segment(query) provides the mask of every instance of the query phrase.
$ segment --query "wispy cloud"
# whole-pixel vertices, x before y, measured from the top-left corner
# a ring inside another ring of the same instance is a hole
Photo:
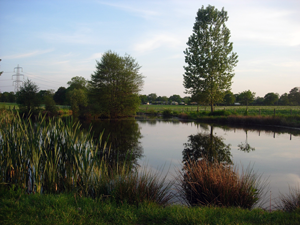
[[[233,32],[232,37],[237,40],[250,41],[271,45],[291,46],[295,46],[300,45],[300,24],[291,19],[296,12],[292,10],[266,9],[267,8],[257,9],[257,8],[252,10],[247,8],[247,12],[243,10],[235,11],[232,15],[230,22],[230,26]],[[252,14],[246,13],[253,10]],[[237,18],[234,20],[232,19]]]
[[[100,59],[102,57],[103,53],[96,53],[92,54],[89,58],[90,59]]]
[[[14,55],[2,56],[3,59],[11,59],[26,58],[35,56],[48,53],[54,51],[53,49],[49,49],[47,50],[38,50],[26,53],[16,54]]]
[[[134,47],[134,50],[139,52],[150,51],[164,46],[169,47],[176,47],[181,45],[182,44],[180,40],[174,37],[174,35],[167,35],[163,34],[161,35],[157,35],[153,37],[136,44]]]
[[[101,4],[113,7],[120,9],[124,11],[129,11],[127,12],[135,13],[140,16],[144,18],[147,17],[151,16],[155,16],[159,14],[157,11],[142,9],[143,8],[131,7],[127,5],[119,3],[115,3],[100,1],[97,2]]]

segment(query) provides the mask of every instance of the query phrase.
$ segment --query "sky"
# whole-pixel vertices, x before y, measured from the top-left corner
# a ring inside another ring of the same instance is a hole
[[[29,79],[39,86],[40,91],[51,89],[55,91],[61,86],[68,87],[67,83],[72,77],[81,76],[89,80],[95,70],[96,62],[100,60],[103,53],[110,50],[122,56],[128,54],[135,59],[141,67],[140,72],[145,76],[143,89],[140,94],[146,94],[155,93],[159,96],[170,96],[176,93],[182,97],[187,95],[183,86],[183,78],[185,61],[183,52],[187,47],[186,42],[191,34],[197,12],[202,6],[206,7],[210,4],[220,10],[224,7],[228,14],[229,18],[225,25],[232,31],[230,41],[233,42],[233,51],[237,53],[239,61],[235,69],[231,91],[237,93],[247,90],[254,92],[261,97],[270,92],[281,94],[288,93],[293,87],[300,87],[300,0],[204,0],[200,1],[188,0],[80,0],[0,0],[0,67],[0,71],[4,72],[0,77],[0,92],[14,91],[12,77],[16,81],[16,66],[22,67],[20,79],[24,81]]]

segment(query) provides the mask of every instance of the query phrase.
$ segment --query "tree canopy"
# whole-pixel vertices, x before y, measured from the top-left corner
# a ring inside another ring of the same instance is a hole
[[[264,97],[264,104],[267,105],[274,105],[277,101],[278,103],[279,95],[279,94],[271,92],[269,93],[267,93]]]
[[[234,74],[233,69],[236,65],[238,61],[238,57],[236,53],[232,52],[233,48],[233,44],[229,41],[230,35],[230,30],[226,27],[225,23],[228,19],[227,13],[223,8],[220,12],[213,6],[208,5],[208,7],[199,9],[197,15],[192,34],[189,38],[187,43],[188,47],[184,52],[187,66],[184,66],[185,71],[183,84],[187,92],[193,96],[204,96],[207,103],[211,104],[211,110],[212,112],[214,103],[222,101],[225,91],[230,89],[230,88]]]
[[[90,88],[90,100],[92,101],[95,112],[101,113],[102,115],[111,117],[112,118],[125,116],[129,116],[135,114],[138,108],[140,101],[138,94],[142,87],[144,78],[139,71],[141,67],[130,55],[121,56],[111,51],[109,51],[104,53],[100,61],[96,61],[96,71],[91,75]]]
[[[27,113],[32,112],[30,113],[35,113],[38,107],[40,106],[41,102],[40,98],[38,94],[38,86],[30,80],[26,80],[20,88],[20,90],[16,93],[17,97],[17,102],[20,106],[19,107],[21,112]]]
[[[249,89],[248,91],[244,91],[238,94],[237,101],[243,104],[248,106],[248,104],[254,101],[255,95],[256,93],[255,92],[251,92]]]

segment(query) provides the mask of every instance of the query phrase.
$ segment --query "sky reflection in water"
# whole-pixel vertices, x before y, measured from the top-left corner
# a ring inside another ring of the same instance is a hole
[[[224,138],[224,143],[231,145],[232,162],[236,165],[241,165],[245,168],[250,165],[253,166],[254,171],[260,174],[263,174],[263,178],[269,178],[270,188],[273,200],[278,196],[279,192],[288,194],[289,186],[294,187],[300,184],[300,130],[282,130],[275,128],[265,127],[261,127],[257,129],[235,128],[214,126],[213,131],[214,135]],[[182,168],[182,163],[183,156],[182,152],[184,148],[183,144],[188,142],[188,136],[200,133],[210,133],[210,125],[198,124],[191,122],[181,123],[183,122],[168,122],[158,121],[154,122],[138,121],[142,137],[140,141],[144,151],[144,157],[139,160],[140,165],[147,165],[155,170],[162,170],[163,165],[165,174],[169,170],[169,178],[176,176],[175,171]],[[256,149],[248,153],[240,150],[238,145],[248,143],[252,147]],[[247,143],[246,141],[246,130],[247,132]]]

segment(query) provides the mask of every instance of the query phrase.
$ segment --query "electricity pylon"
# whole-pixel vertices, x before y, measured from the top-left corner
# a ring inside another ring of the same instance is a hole
[[[17,73],[13,75],[12,76],[12,80],[14,75],[15,77],[16,75],[16,79],[17,80],[13,81],[15,87],[14,91],[15,93],[19,91],[20,85],[20,84],[24,82],[20,80],[20,78],[22,75],[24,80],[24,75],[22,74],[20,74],[20,69],[21,69],[23,73],[23,68],[18,66],[14,68],[14,73],[16,69],[17,71]]]

